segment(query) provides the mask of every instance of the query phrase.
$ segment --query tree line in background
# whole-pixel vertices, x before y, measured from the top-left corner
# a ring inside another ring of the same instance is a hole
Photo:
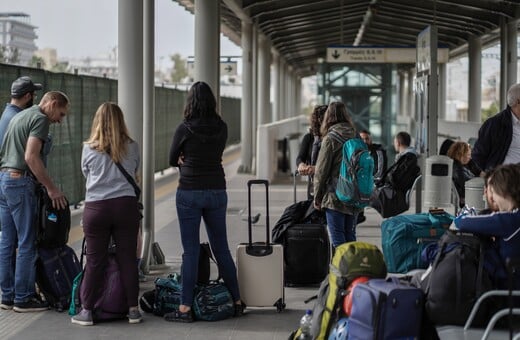
[[[2,63],[11,64],[15,64],[19,63],[20,53],[18,49],[16,48],[11,48],[7,46],[1,45],[0,46],[0,60]]]

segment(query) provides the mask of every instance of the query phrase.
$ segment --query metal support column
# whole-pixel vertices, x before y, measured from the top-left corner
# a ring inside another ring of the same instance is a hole
[[[507,99],[506,99],[508,87],[508,71],[507,67],[508,65],[507,61],[508,57],[508,41],[507,36],[508,32],[506,19],[504,17],[500,17],[500,84],[499,88],[500,108],[505,108],[507,103]]]
[[[280,62],[279,53],[273,49],[272,52],[273,62],[272,60],[273,68],[273,77],[272,81],[273,91],[273,96],[272,119],[273,123],[281,119],[280,113],[280,79],[279,81],[280,75]]]
[[[210,86],[217,100],[217,111],[220,112],[220,88],[219,90],[220,69],[220,2],[212,0],[197,0],[195,3],[195,51],[194,55],[195,77],[194,81],[204,81]]]
[[[279,101],[280,114],[279,118],[282,119],[288,118],[288,117],[286,109],[286,94],[287,96],[286,89],[286,83],[287,73],[285,60],[281,57],[280,58],[280,66],[279,64],[280,70],[279,84],[280,94],[280,103]]]
[[[413,117],[415,110],[414,103],[415,105],[415,97],[413,88],[414,86],[414,70],[410,69],[407,73],[407,116]]]
[[[430,70],[428,92],[428,109],[427,114],[428,128],[426,148],[426,157],[437,154],[438,150],[437,146],[438,120],[438,84],[437,61],[438,52],[437,54],[438,40],[437,29],[433,24],[430,28]]]
[[[518,19],[510,19],[507,24],[507,48],[508,52],[507,55],[507,87],[506,91],[513,85],[517,83],[518,58],[517,45],[517,33]]]
[[[468,79],[468,121],[473,122],[481,122],[481,91],[482,93],[481,84],[481,76],[482,72],[481,68],[482,50],[482,44],[479,37],[471,36],[468,41],[469,76]]]
[[[252,52],[252,24],[249,22],[242,21],[242,33],[241,37],[242,53],[242,88],[241,111],[241,164],[238,169],[238,173],[251,173],[253,148],[252,141],[253,132],[252,127]]]
[[[438,66],[439,76],[438,81],[439,85],[438,102],[438,118],[445,120],[446,118],[446,112],[447,90],[447,65],[444,63],[439,63]]]
[[[143,81],[143,150],[155,150],[154,136],[155,134],[155,108],[154,85],[154,44],[155,24],[154,26],[155,15],[154,11],[155,5],[154,1],[145,1],[143,5],[144,24],[143,33],[144,38],[143,45],[143,62],[144,66]],[[142,229],[142,242],[143,246],[141,254],[142,261],[141,265],[142,271],[148,274],[151,256],[151,246],[154,241],[155,226],[154,209],[154,176],[155,152],[143,152],[143,163],[142,199],[144,208],[143,212]]]
[[[295,113],[296,115],[300,115],[302,112],[301,113],[302,103],[302,98],[301,94],[302,88],[302,80],[300,76],[297,76],[296,78],[295,93]]]
[[[258,124],[265,124],[271,122],[270,97],[270,65],[271,59],[269,42],[263,34],[259,34],[258,45],[258,83]]]
[[[119,71],[118,82],[118,102],[124,113],[126,122],[131,136],[140,146],[140,153],[142,156],[142,147],[143,119],[142,115],[143,103],[143,5],[142,1],[132,0],[119,0],[118,5],[118,67]]]
[[[286,117],[288,118],[293,117],[292,97],[292,91],[293,73],[293,69],[291,65],[286,64],[285,85],[285,105]]]
[[[399,115],[405,115],[405,110],[406,102],[405,104],[406,96],[405,81],[406,81],[405,77],[405,73],[402,71],[398,70],[397,74],[398,80],[398,97],[397,95],[398,100],[397,113]]]

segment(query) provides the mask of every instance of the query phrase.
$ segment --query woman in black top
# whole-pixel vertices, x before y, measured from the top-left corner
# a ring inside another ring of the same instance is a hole
[[[318,155],[321,145],[321,136],[320,129],[323,118],[328,106],[326,105],[316,105],[311,115],[309,132],[303,137],[296,160],[297,169],[299,174],[303,176],[309,176],[308,195],[308,199],[312,198],[312,178],[314,174],[315,166]]]
[[[180,176],[176,197],[176,205],[183,248],[182,283],[181,305],[178,310],[165,315],[166,320],[173,321],[189,322],[193,321],[191,310],[197,277],[200,242],[199,233],[201,217],[204,221],[209,241],[219,267],[219,271],[235,302],[235,316],[242,315],[245,306],[241,303],[235,266],[228,245],[226,226],[227,197],[225,176],[222,164],[222,156],[228,135],[227,126],[216,111],[216,100],[208,84],[196,81],[189,90],[184,110],[184,120],[176,129],[171,147],[169,160],[171,166],[179,168]]]

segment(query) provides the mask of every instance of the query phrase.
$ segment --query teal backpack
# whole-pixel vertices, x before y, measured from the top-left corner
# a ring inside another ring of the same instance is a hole
[[[374,161],[366,144],[360,138],[352,138],[345,141],[335,133],[331,133],[331,137],[343,143],[342,154],[342,159],[338,181],[336,187],[336,195],[340,201],[357,208],[363,208],[369,205],[370,200],[374,187],[374,179],[373,175],[374,165]]]

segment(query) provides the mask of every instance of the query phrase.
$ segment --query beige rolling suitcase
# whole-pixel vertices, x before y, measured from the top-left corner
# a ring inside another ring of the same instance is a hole
[[[241,298],[248,307],[276,307],[278,312],[282,311],[285,307],[284,296],[283,255],[283,245],[270,243],[269,238],[270,231],[269,224],[269,209],[268,180],[251,180],[247,182],[248,188],[248,234],[249,238],[248,243],[243,243],[238,245],[236,259],[239,285]],[[261,184],[265,185],[266,195],[266,238],[265,242],[252,242],[251,203],[251,189],[254,184]]]

